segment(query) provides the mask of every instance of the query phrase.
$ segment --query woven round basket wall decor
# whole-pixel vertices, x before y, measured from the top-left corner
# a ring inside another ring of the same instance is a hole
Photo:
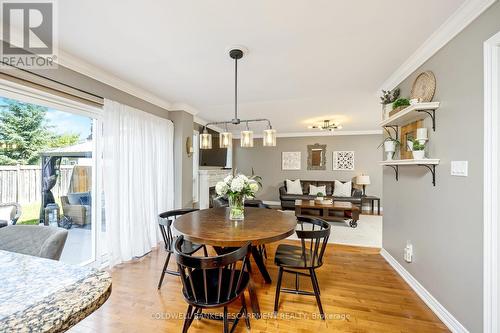
[[[411,99],[417,99],[421,102],[431,102],[434,96],[435,91],[436,87],[436,79],[432,71],[427,71],[418,75],[414,82],[411,92]]]

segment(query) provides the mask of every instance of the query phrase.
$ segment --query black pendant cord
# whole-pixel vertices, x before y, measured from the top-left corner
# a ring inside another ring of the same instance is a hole
[[[234,91],[235,97],[235,121],[239,120],[238,119],[238,112],[237,107],[238,103],[237,96],[238,80],[237,79],[238,72],[238,68],[237,64],[238,60],[236,57],[235,62],[235,93]]]

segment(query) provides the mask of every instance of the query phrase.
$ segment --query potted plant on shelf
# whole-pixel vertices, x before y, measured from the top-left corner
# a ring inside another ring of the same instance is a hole
[[[387,128],[384,128],[388,135],[384,140],[379,146],[378,148],[379,148],[383,146],[386,153],[386,160],[391,161],[389,160],[393,160],[393,157],[397,149],[400,145],[400,141],[396,138],[393,138]]]
[[[217,183],[215,187],[216,192],[220,197],[224,197],[228,199],[230,211],[230,220],[244,220],[244,206],[245,198],[251,198],[255,197],[255,193],[262,187],[261,182],[261,177],[254,175],[250,177],[241,174],[237,174],[236,176],[231,175],[227,176],[224,180]]]
[[[408,99],[404,98],[398,98],[393,104],[393,109],[390,113],[391,116],[404,109],[410,105],[410,101]]]
[[[382,96],[380,96],[380,98],[382,106],[383,113],[381,118],[385,119],[389,117],[389,113],[393,110],[393,104],[398,98],[400,94],[400,90],[401,89],[397,88],[391,91],[389,90],[382,90]]]
[[[412,144],[412,154],[414,159],[418,160],[425,159],[425,149],[426,143],[420,143],[420,141],[416,139],[413,139]]]

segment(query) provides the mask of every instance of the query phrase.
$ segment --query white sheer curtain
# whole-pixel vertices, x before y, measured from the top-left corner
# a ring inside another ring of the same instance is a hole
[[[106,237],[111,266],[139,257],[149,252],[159,241],[157,214],[173,208],[173,125],[171,121],[110,100],[105,100],[104,107],[103,138],[103,186],[105,198]]]

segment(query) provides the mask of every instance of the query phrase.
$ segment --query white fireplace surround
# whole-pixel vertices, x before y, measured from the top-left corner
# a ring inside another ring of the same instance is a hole
[[[199,209],[205,209],[209,208],[210,198],[209,194],[210,188],[215,186],[217,182],[222,181],[227,175],[232,174],[232,169],[223,169],[219,167],[200,167],[199,172]]]

